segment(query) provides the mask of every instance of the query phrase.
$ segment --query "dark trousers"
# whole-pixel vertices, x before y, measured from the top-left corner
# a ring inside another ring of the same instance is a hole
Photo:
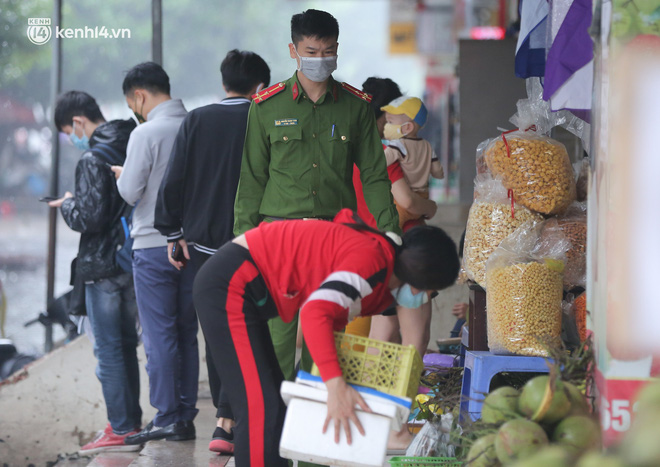
[[[196,407],[199,375],[199,361],[197,336],[198,324],[192,301],[193,272],[189,270],[178,270],[170,264],[167,258],[167,246],[133,250],[133,271],[138,309],[143,332],[142,336],[147,357],[146,369],[149,377],[150,403],[158,411],[153,421],[156,426],[166,426],[179,421],[193,420],[198,412]]]
[[[251,258],[249,251],[233,243],[229,242],[207,261],[197,274],[193,291],[194,302],[202,328],[222,383],[223,392],[231,405],[236,423],[234,430],[236,467],[287,466],[287,461],[279,457],[279,445],[286,407],[279,394],[283,376],[276,358],[267,323],[269,319],[278,315],[277,310],[263,280]]]
[[[222,395],[222,389],[220,379],[216,370],[214,361],[207,341],[205,347],[205,356],[210,388],[213,404],[216,409],[216,418],[224,418],[233,419],[233,414],[227,398]],[[198,251],[193,246],[189,246],[189,253],[191,260],[191,265],[195,275],[212,255]]]

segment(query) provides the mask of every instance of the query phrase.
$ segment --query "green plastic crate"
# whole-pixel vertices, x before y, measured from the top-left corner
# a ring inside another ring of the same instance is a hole
[[[414,399],[418,392],[420,377],[423,371],[423,363],[419,353],[413,345],[405,346],[358,336],[335,332],[335,340],[339,362],[345,380],[349,383],[369,387],[385,393]],[[319,376],[318,368],[314,365],[312,374]]]
[[[452,467],[460,467],[464,464],[455,458],[441,458],[419,457],[394,457],[388,461],[392,467],[431,467],[435,466]]]

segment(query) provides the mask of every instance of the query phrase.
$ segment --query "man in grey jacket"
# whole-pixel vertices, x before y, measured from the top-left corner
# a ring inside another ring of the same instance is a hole
[[[152,62],[138,64],[128,71],[123,83],[123,90],[127,103],[141,123],[132,133],[128,143],[126,162],[123,167],[112,167],[118,178],[117,184],[120,194],[129,205],[136,205],[132,220],[133,256],[133,272],[139,315],[142,326],[150,388],[150,402],[157,410],[156,416],[141,432],[126,438],[126,444],[140,444],[153,439],[182,440],[195,438],[194,418],[198,412],[196,408],[199,370],[197,332],[197,320],[192,301],[192,288],[194,273],[189,267],[179,270],[168,262],[167,239],[154,228],[154,212],[157,195],[179,127],[187,113],[181,101],[170,97],[169,77],[160,65]]]

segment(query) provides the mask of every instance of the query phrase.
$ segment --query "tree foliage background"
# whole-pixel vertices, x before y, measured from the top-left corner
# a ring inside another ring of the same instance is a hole
[[[340,24],[340,56],[338,76],[357,86],[370,75],[389,76],[400,81],[402,88],[416,90],[421,88],[420,65],[414,57],[391,57],[387,55],[388,0],[331,0],[321,1],[293,0],[266,1],[252,0],[163,0],[163,45],[164,67],[170,76],[174,96],[193,99],[203,96],[222,96],[219,65],[228,51],[234,48],[253,50],[263,56],[271,68],[273,81],[285,79],[292,74],[295,64],[288,56],[289,24],[291,15],[309,8],[325,9],[337,17]],[[63,0],[63,28],[101,27],[130,30],[131,37],[122,39],[61,39],[63,55],[63,89],[82,89],[95,96],[101,102],[122,101],[121,84],[125,72],[133,65],[151,59],[151,1],[111,0],[101,2]],[[27,104],[38,102],[48,104],[50,97],[51,46],[56,32],[47,45],[37,46],[27,40],[27,19],[34,17],[52,18],[53,1],[47,0],[0,0],[0,92]]]

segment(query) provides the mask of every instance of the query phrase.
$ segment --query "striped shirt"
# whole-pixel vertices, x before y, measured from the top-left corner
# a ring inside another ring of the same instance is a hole
[[[352,212],[346,208],[338,214],[334,222],[315,220],[300,220],[283,222],[263,223],[257,228],[247,232],[246,237],[250,253],[263,277],[283,321],[290,322],[299,310],[302,330],[306,343],[323,379],[327,380],[342,374],[337,358],[333,332],[343,329],[349,321],[359,316],[367,316],[381,313],[391,304],[393,298],[387,286],[392,273],[394,260],[394,249],[385,237],[369,232],[358,231],[342,224],[352,221]],[[281,245],[277,250],[271,245]]]

